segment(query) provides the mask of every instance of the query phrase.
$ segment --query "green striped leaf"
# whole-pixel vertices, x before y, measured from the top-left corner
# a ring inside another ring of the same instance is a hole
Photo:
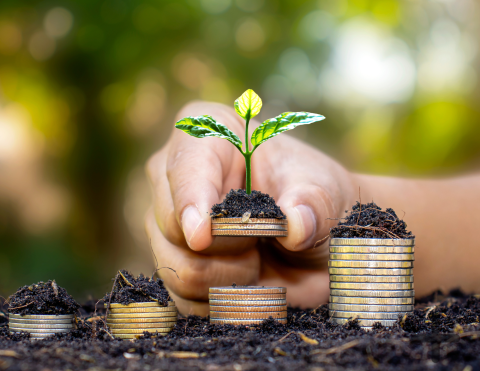
[[[251,89],[246,90],[235,102],[235,110],[241,117],[245,119],[249,118],[250,119],[256,116],[260,111],[262,107],[262,99]]]

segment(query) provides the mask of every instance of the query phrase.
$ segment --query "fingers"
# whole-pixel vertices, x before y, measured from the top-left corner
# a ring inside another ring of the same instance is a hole
[[[189,302],[208,302],[208,287],[230,285],[234,282],[240,285],[251,285],[257,283],[260,269],[260,259],[257,249],[251,249],[246,252],[237,255],[221,256],[205,256],[194,251],[176,246],[167,241],[161,233],[156,223],[152,208],[146,215],[146,231],[152,242],[152,246],[160,266],[169,267],[175,270],[180,278],[180,281],[175,274],[169,270],[160,270],[159,273],[168,289],[172,294]],[[191,306],[194,311],[201,310],[196,306]],[[187,303],[184,312],[188,314]]]

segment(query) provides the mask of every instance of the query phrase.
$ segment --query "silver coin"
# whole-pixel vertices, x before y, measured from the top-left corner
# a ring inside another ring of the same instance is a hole
[[[354,312],[331,310],[329,313],[330,317],[337,318],[344,318],[348,319],[350,318],[354,319],[381,320],[398,320],[399,316],[402,317],[406,314],[411,313],[411,311],[397,312]]]
[[[10,328],[16,328],[37,329],[72,329],[74,328],[74,324],[70,323],[71,324],[32,324],[14,323],[10,322],[9,325]]]
[[[413,305],[415,301],[413,297],[387,298],[355,297],[329,296],[329,303],[354,304],[358,304],[381,305],[407,305],[411,304]]]
[[[9,313],[9,318],[24,319],[46,320],[47,320],[68,319],[73,320],[74,316],[74,314],[62,315],[23,315],[11,313]]]
[[[212,230],[276,230],[287,231],[287,225],[277,224],[258,224],[254,223],[236,224],[223,224],[217,223],[212,225]]]
[[[363,238],[330,238],[330,246],[391,246],[415,246],[415,238],[409,239],[385,239]]]
[[[336,275],[332,274],[329,276],[331,282],[351,282],[374,283],[413,283],[413,275],[401,276],[366,276],[344,275]]]
[[[24,324],[33,324],[31,325],[40,324],[71,324],[73,323],[72,319],[51,320],[34,320],[22,319],[10,318],[8,323],[15,324],[13,323]]]
[[[414,261],[372,261],[366,260],[368,261],[350,260],[328,260],[328,267],[343,268],[414,268]]]
[[[405,276],[409,275],[413,276],[413,269],[403,269],[387,268],[383,269],[367,268],[328,268],[329,274],[342,275],[351,275],[362,276],[366,275],[371,276]]]
[[[348,304],[334,303],[330,303],[328,308],[332,311],[360,312],[408,312],[413,311],[414,305],[376,305]],[[368,318],[366,317],[358,317],[361,318]]]
[[[382,297],[386,298],[393,297],[414,297],[415,295],[414,290],[400,290],[396,291],[384,290],[378,290],[374,291],[370,290],[358,290],[330,289],[330,295],[333,296],[361,297]]]
[[[330,282],[330,288],[337,289],[342,289],[365,290],[409,290],[414,289],[414,283],[379,283],[349,282]]]
[[[218,319],[210,318],[210,323],[215,324],[222,324],[243,325],[255,325],[260,324],[265,320],[263,319]],[[284,324],[288,323],[286,318],[280,319],[282,318],[279,318],[275,320],[279,322],[280,323]]]
[[[250,301],[246,301],[234,300],[236,301],[228,300],[209,300],[209,303],[212,307],[212,305],[219,306],[235,306],[239,307],[246,306],[278,306],[287,305],[287,304],[286,300],[266,300],[262,301],[260,300]]]
[[[49,328],[45,329],[39,328],[28,328],[10,327],[9,325],[9,330],[13,332],[17,332],[44,333],[58,333],[69,332],[73,329],[63,329]]]
[[[288,290],[284,287],[279,287],[257,286],[223,286],[219,287],[209,287],[209,294],[241,294],[250,295],[271,294],[285,294]]]
[[[329,253],[330,260],[355,261],[364,261],[362,260],[371,261],[414,261],[414,254],[378,254],[374,253],[366,254],[344,253]]]
[[[126,304],[116,303],[104,303],[104,307],[107,308],[107,307],[114,308],[140,308],[153,307],[158,308],[175,307],[175,302],[173,301],[169,301],[167,302],[167,306],[160,305],[160,303],[155,301],[153,302],[139,302]]]
[[[365,253],[369,254],[373,253],[396,254],[413,254],[415,250],[414,246],[358,246],[354,245],[346,246],[332,246],[331,244],[329,249],[331,253]]]
[[[361,327],[365,326],[372,327],[375,323],[379,322],[381,324],[386,327],[390,327],[394,325],[397,321],[395,320],[376,320],[378,319],[372,320],[364,319],[359,319],[360,325]],[[346,318],[341,318],[331,317],[330,320],[335,323],[340,324],[342,325],[347,323],[350,320]]]

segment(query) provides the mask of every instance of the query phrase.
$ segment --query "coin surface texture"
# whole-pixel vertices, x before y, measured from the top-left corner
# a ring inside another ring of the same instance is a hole
[[[240,236],[263,237],[284,237],[288,236],[288,231],[272,230],[220,230],[212,229],[212,236]]]
[[[39,329],[60,329],[69,330],[74,328],[74,324],[73,323],[67,324],[32,324],[14,323],[10,322],[9,325],[10,328],[14,328]]]
[[[239,307],[244,306],[280,306],[285,305],[287,304],[286,300],[268,300],[260,301],[262,300],[248,301],[243,301],[237,300],[233,301],[229,300],[211,300],[209,301],[210,305],[221,306],[235,306]]]
[[[57,333],[68,332],[72,330],[71,328],[64,329],[50,328],[24,328],[9,326],[9,330],[15,332],[21,332],[48,333]]]
[[[413,254],[415,248],[412,246],[357,246],[353,245],[349,246],[334,246],[330,245],[330,253],[372,253],[395,254]]]
[[[396,320],[376,320],[359,319],[360,325],[361,326],[367,326],[371,327],[372,326],[377,322],[378,322],[384,326],[389,327],[393,326],[396,322]],[[346,318],[341,318],[331,317],[331,321],[338,324],[344,324],[346,323],[350,320]]]
[[[413,311],[413,305],[374,305],[354,304],[350,304],[330,303],[329,308],[331,311],[336,310],[340,311],[357,312],[406,312]],[[362,318],[367,318],[365,317],[359,317]]]
[[[357,246],[415,246],[415,238],[409,239],[384,239],[362,238],[333,238],[329,240],[331,246],[352,246],[350,245]]]
[[[25,319],[9,318],[9,323],[14,324],[12,323],[25,324],[33,324],[31,325],[40,324],[72,324],[73,322],[73,318],[71,319],[51,320],[33,320]]]
[[[240,319],[267,319],[271,317],[274,318],[287,318],[287,311],[277,312],[263,312],[265,313],[259,312],[222,312],[210,311],[210,318],[217,318]]]
[[[414,283],[367,283],[361,282],[355,283],[349,282],[351,283],[345,282],[330,282],[330,288],[337,289],[343,289],[366,290],[409,290],[414,289]]]
[[[338,275],[330,274],[330,282],[351,282],[374,283],[409,283],[413,282],[413,275],[403,276],[371,276],[357,275],[359,276],[353,275]]]
[[[62,315],[24,315],[9,313],[9,318],[27,319],[44,320],[45,320],[68,319],[73,320],[74,316],[74,314]]]
[[[125,324],[111,323],[107,321],[107,326],[111,329],[134,329],[167,328],[173,328],[177,322],[167,322],[145,323],[135,323]]]
[[[214,300],[244,300],[242,301],[249,300],[286,300],[286,294],[259,294],[255,295],[241,294],[209,294],[209,299]]]
[[[267,224],[276,224],[287,225],[288,223],[287,219],[264,218],[250,218],[248,222],[244,223],[242,222],[242,218],[238,217],[239,218],[232,217],[234,218],[212,218],[212,225],[216,224],[248,224],[252,223]]]
[[[155,307],[166,308],[157,302],[141,302],[139,303],[131,303],[127,305],[118,303],[110,303],[110,308],[135,308],[139,307],[143,308],[148,307]],[[175,302],[171,301],[168,301],[168,303],[167,307],[173,307],[175,306]],[[108,307],[108,303],[105,303],[104,306],[106,308]]]
[[[414,261],[373,261],[343,260],[329,260],[328,265],[329,267],[346,268],[414,268]]]
[[[225,286],[221,287],[209,287],[209,293],[212,294],[252,294],[256,295],[261,294],[283,294],[287,292],[286,287],[275,287],[253,286]]]
[[[398,275],[400,276],[413,275],[413,269],[401,269],[389,268],[385,269],[363,268],[329,268],[329,273],[339,275],[360,275],[383,276],[393,276]]]
[[[403,317],[406,313],[411,313],[411,311],[399,312],[359,312],[337,311],[331,311],[330,316],[334,318],[347,318],[345,319],[352,318],[362,319],[377,320],[398,320],[399,317]]]
[[[135,308],[113,308],[109,309],[109,313],[115,314],[124,313],[176,313],[177,310],[176,307],[151,307],[143,308],[137,307]]]
[[[414,254],[366,254],[344,253],[330,253],[330,260],[337,260],[358,261],[362,260],[375,261],[414,261]]]
[[[169,328],[140,328],[138,329],[111,329],[111,333],[115,335],[116,334],[141,334],[144,332],[156,333],[154,332],[162,333],[167,333],[171,331],[173,329]]]
[[[209,323],[216,324],[222,324],[243,325],[256,325],[260,324],[264,321],[263,319],[259,320],[251,319],[215,319],[211,318]],[[285,324],[287,323],[287,319],[285,318],[283,319],[275,319],[280,323]]]
[[[177,313],[176,311],[174,312],[165,312],[143,313],[109,313],[107,317],[107,318],[118,319],[142,318],[151,318],[153,319],[158,318],[177,317]]]
[[[268,306],[248,307],[242,306],[240,309],[243,312],[270,312],[287,311],[287,307],[288,306],[285,305],[281,306]],[[239,312],[239,307],[231,306],[224,306],[210,305],[210,311],[223,312]]]
[[[399,291],[379,290],[375,291],[369,290],[354,290],[334,289],[330,289],[330,296],[338,296],[361,297],[386,297],[384,298],[393,297],[414,297],[415,295],[414,290],[397,290]]]
[[[287,225],[281,224],[267,224],[261,223],[257,224],[255,223],[233,224],[222,224],[216,223],[218,224],[212,224],[212,230],[276,230],[287,231]]]
[[[365,297],[353,297],[333,296],[329,296],[329,303],[354,304],[360,304],[383,305],[414,305],[414,297],[387,298],[381,298],[375,297],[377,298]]]
[[[165,317],[147,318],[143,317],[135,318],[113,318],[109,315],[107,319],[107,324],[111,323],[112,324],[123,324],[144,323],[152,323],[171,322],[175,322],[179,319],[178,318],[177,316],[169,317]]]

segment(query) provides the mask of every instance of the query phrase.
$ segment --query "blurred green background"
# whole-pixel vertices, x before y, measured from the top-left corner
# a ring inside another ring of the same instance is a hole
[[[191,99],[204,99],[230,104],[247,88],[253,88],[264,100],[261,120],[288,110],[305,110],[324,114],[328,119],[320,124],[299,127],[291,134],[308,141],[338,159],[352,170],[404,176],[438,176],[477,169],[480,161],[479,63],[478,54],[480,43],[479,3],[470,0],[418,1],[370,0],[163,0],[41,1],[1,0],[0,5],[0,295],[9,296],[18,286],[54,278],[81,302],[91,295],[98,297],[109,289],[114,272],[121,267],[149,273],[153,265],[143,227],[143,216],[150,203],[150,193],[143,169],[146,159],[166,141],[172,129],[175,111]]]

